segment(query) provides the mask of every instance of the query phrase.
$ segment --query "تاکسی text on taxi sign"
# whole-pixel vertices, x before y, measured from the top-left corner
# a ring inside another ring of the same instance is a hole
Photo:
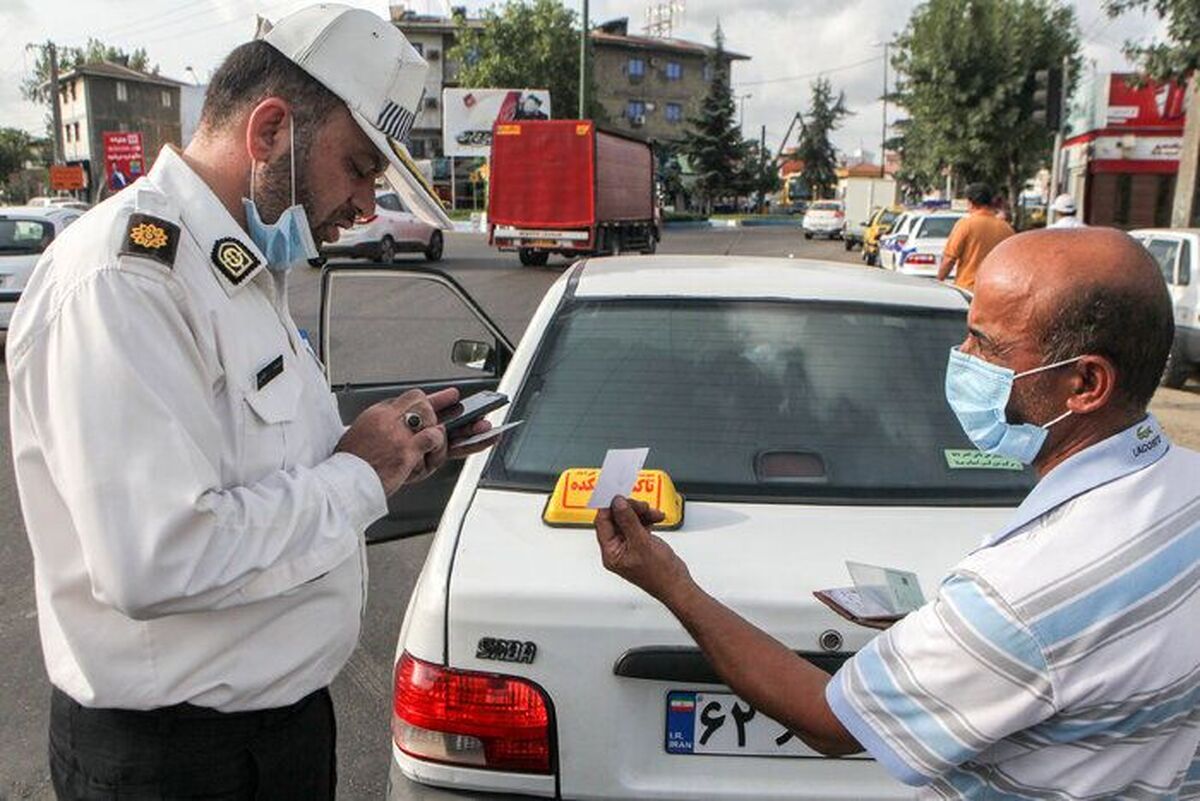
[[[601,471],[597,468],[570,468],[561,474],[543,512],[543,520],[547,525],[555,527],[591,527],[595,521],[596,511],[587,506]],[[632,499],[643,501],[662,512],[667,518],[655,528],[666,530],[676,530],[683,524],[685,503],[684,497],[677,490],[672,479],[664,470],[641,470],[630,494]]]

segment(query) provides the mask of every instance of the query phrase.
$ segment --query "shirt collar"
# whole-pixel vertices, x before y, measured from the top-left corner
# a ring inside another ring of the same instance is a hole
[[[1038,483],[1018,508],[1004,528],[986,538],[980,549],[1000,543],[1028,524],[1070,500],[1095,488],[1145,468],[1157,462],[1170,449],[1170,442],[1155,418],[1149,415],[1140,422],[1072,456],[1056,467]]]
[[[188,165],[176,149],[168,145],[162,148],[148,178],[178,205],[183,226],[208,256],[210,267],[227,293],[231,295],[252,282],[255,276],[265,268],[266,259],[210,188]],[[229,248],[250,257],[252,266],[239,273],[221,265],[218,261]]]

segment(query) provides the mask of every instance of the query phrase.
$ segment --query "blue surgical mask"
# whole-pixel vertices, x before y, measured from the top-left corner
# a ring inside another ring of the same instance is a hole
[[[253,199],[255,192],[255,171],[251,169],[251,199],[243,198],[248,235],[266,258],[267,269],[276,273],[285,273],[293,267],[304,264],[319,256],[304,209],[295,200],[295,158],[294,123],[289,120],[291,137],[291,205],[283,211],[274,223],[268,224],[263,221]]]
[[[1006,418],[1006,410],[1014,380],[1077,362],[1081,356],[1018,373],[964,353],[956,347],[950,351],[945,384],[946,398],[966,434],[979,450],[1017,460],[1027,465],[1032,464],[1044,445],[1049,428],[1070,415],[1070,410],[1043,425],[1009,423]]]

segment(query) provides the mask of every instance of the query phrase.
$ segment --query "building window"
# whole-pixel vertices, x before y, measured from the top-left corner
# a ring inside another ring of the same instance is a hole
[[[683,75],[682,65],[678,62],[672,61],[667,63],[666,70],[666,78],[670,81],[677,81],[682,79]]]
[[[76,142],[81,141],[80,130],[80,126],[79,122],[73,123],[74,133],[74,138]]]
[[[644,118],[646,113],[646,105],[644,101],[640,100],[628,100],[626,110],[626,117],[632,122],[640,123],[644,122]]]
[[[678,123],[682,121],[683,115],[682,105],[678,103],[666,103],[665,114],[666,120],[670,123]]]
[[[714,69],[711,62],[706,62],[703,69],[703,80],[706,82],[711,82],[714,78]]]
[[[172,105],[172,101],[171,92],[168,90],[162,90],[160,95],[161,103],[164,108],[170,108]]]
[[[64,126],[65,132],[65,142],[72,142],[72,127],[69,123],[68,125]]]
[[[641,78],[645,76],[646,64],[644,60],[640,58],[630,58],[627,67],[627,73],[630,78]]]
[[[122,82],[116,82],[116,97],[117,101],[122,102],[128,101],[128,96],[127,85]]]

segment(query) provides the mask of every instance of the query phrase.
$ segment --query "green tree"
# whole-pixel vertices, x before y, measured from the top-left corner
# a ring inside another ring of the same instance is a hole
[[[1064,57],[1070,61],[1072,85],[1079,70],[1079,32],[1074,10],[1061,0],[928,0],[914,11],[905,30],[898,36],[893,63],[899,74],[895,97],[909,114],[903,149],[908,173],[925,181],[949,168],[957,181],[982,180],[1007,189],[1010,198],[1016,198],[1025,178],[1049,161],[1054,132],[1032,118],[1036,71],[1061,68]]]
[[[698,116],[688,119],[682,146],[683,153],[687,156],[696,177],[696,189],[701,197],[705,213],[710,212],[714,201],[721,196],[739,194],[744,188],[743,164],[746,158],[746,149],[740,129],[735,119],[735,107],[725,53],[723,32],[719,24],[714,33],[714,48],[708,56],[708,70],[712,77]]]
[[[1183,81],[1194,71],[1200,70],[1200,4],[1193,0],[1105,0],[1105,9],[1111,18],[1132,10],[1146,11],[1151,9],[1161,18],[1167,21],[1168,41],[1149,44],[1127,43],[1125,50],[1128,55],[1135,60],[1150,77],[1160,81],[1174,80]]]
[[[836,169],[837,165],[836,150],[829,136],[839,127],[840,120],[850,114],[845,104],[844,92],[834,97],[831,82],[825,78],[818,78],[812,85],[812,94],[809,111],[805,117],[800,139],[794,155],[803,162],[802,179],[808,187],[812,199],[823,199],[837,183]]]
[[[116,63],[140,71],[158,74],[159,66],[150,64],[146,50],[142,47],[128,52],[90,37],[84,47],[57,47],[59,70],[61,75],[80,65],[107,62]],[[44,103],[49,100],[50,61],[45,47],[39,49],[34,68],[28,78],[20,85],[23,98],[31,102]]]
[[[461,14],[457,18],[456,45],[450,50],[449,57],[460,65],[458,81],[462,86],[477,88],[545,88],[551,92],[551,111],[555,118],[574,118],[578,111],[579,41],[579,21],[575,12],[556,0],[534,0],[530,2],[507,0],[503,6],[484,10],[482,28],[469,28]],[[590,116],[594,119],[604,119],[593,88],[589,93]]]
[[[15,173],[22,169],[24,165],[33,155],[34,137],[22,130],[10,127],[0,128],[0,183],[5,183]]]

